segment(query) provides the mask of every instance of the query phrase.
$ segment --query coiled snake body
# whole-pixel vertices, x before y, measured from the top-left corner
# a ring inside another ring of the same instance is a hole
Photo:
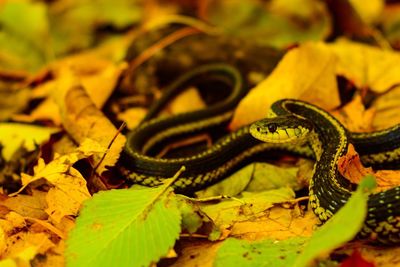
[[[157,158],[146,155],[146,151],[167,138],[185,133],[189,133],[227,122],[231,117],[234,108],[246,92],[242,83],[241,76],[235,68],[222,64],[213,64],[200,67],[182,76],[167,88],[162,98],[152,107],[140,126],[128,134],[126,146],[120,163],[123,174],[134,183],[152,186],[162,183],[164,179],[172,177],[183,164],[187,169],[173,185],[178,193],[189,193],[219,181],[236,170],[255,154],[271,150],[282,150],[301,156],[315,158],[316,164],[309,188],[310,204],[316,215],[324,222],[346,203],[351,194],[351,183],[339,174],[336,161],[347,151],[348,142],[353,143],[362,156],[363,163],[372,166],[386,167],[400,164],[400,129],[398,125],[386,130],[372,133],[350,133],[338,121],[325,111],[313,105],[297,100],[280,100],[272,105],[271,110],[273,117],[262,120],[250,126],[246,126],[224,137],[207,150],[189,157],[177,158]],[[189,83],[199,78],[218,77],[233,88],[230,96],[223,101],[206,109],[182,114],[162,119],[154,118],[163,106]],[[368,202],[368,215],[359,237],[371,237],[380,242],[390,244],[400,244],[400,186],[389,190],[371,195]],[[257,139],[265,140],[265,135],[268,143]]]

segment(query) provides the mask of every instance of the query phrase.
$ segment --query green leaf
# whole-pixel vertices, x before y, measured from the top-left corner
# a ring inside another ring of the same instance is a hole
[[[307,266],[315,259],[322,255],[327,254],[336,248],[353,239],[362,227],[367,214],[368,191],[376,185],[374,177],[370,176],[366,176],[359,185],[355,193],[351,196],[346,204],[327,222],[315,232],[302,253],[298,258],[295,266],[301,267],[302,266]]]
[[[151,262],[156,262],[171,249],[179,235],[181,216],[176,204],[176,199],[172,193],[172,189],[162,186],[157,188],[137,187],[124,190],[114,190],[98,193],[90,200],[86,202],[76,222],[76,226],[71,232],[67,241],[66,257],[68,266],[150,266]]]
[[[203,224],[203,219],[204,221],[205,217],[198,208],[193,205],[194,204],[184,197],[181,197],[177,194],[178,206],[182,216],[182,229],[186,229],[189,233],[193,233],[197,231]]]
[[[283,266],[281,267],[293,266],[297,256],[300,252],[302,247],[308,238],[298,237],[281,241],[271,240],[265,240],[256,242],[252,242],[231,238],[227,239],[219,249],[213,266],[217,267],[222,266],[239,266],[244,267],[249,266],[263,266],[274,267]]]

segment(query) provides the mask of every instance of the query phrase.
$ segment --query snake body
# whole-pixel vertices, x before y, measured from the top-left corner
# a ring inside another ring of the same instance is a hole
[[[259,153],[271,150],[282,150],[301,156],[315,158],[316,164],[309,188],[310,204],[314,212],[322,222],[326,221],[346,203],[352,192],[352,184],[338,173],[337,161],[346,151],[350,141],[362,155],[363,163],[372,166],[397,166],[400,162],[400,128],[396,126],[379,132],[361,134],[348,132],[338,121],[325,111],[313,105],[297,100],[281,100],[273,104],[271,108],[274,115],[290,124],[311,124],[312,134],[305,140],[293,138],[293,142],[263,142],[253,137],[254,133],[262,127],[260,123],[244,127],[224,137],[207,150],[189,157],[177,158],[157,158],[146,155],[146,151],[170,136],[200,130],[229,121],[233,109],[246,92],[243,88],[241,76],[234,68],[222,64],[215,64],[204,66],[188,73],[172,84],[165,94],[150,111],[141,125],[127,135],[127,141],[120,166],[124,175],[134,183],[152,186],[159,185],[164,179],[172,177],[183,164],[188,170],[173,184],[177,192],[187,194],[219,181],[242,166],[253,156]],[[196,77],[203,76],[219,77],[232,88],[231,96],[224,101],[204,110],[181,114],[164,119],[153,118],[169,99],[179,92]],[[368,202],[368,215],[359,237],[370,237],[382,243],[393,244],[400,244],[400,186],[371,196]],[[297,129],[286,133],[297,135]]]

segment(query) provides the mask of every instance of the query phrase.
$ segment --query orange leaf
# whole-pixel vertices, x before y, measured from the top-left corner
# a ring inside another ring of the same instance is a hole
[[[387,170],[383,170],[375,171],[370,167],[364,167],[357,152],[355,151],[354,147],[351,143],[348,148],[347,154],[341,157],[338,162],[338,167],[339,171],[342,175],[353,183],[358,184],[363,177],[367,175],[371,175],[375,176],[378,184],[377,191],[383,191],[389,189],[395,186],[400,186],[400,171]]]

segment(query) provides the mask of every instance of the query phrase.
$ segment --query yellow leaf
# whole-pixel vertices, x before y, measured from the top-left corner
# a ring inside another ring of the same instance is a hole
[[[384,129],[400,123],[400,86],[397,86],[388,92],[384,94],[378,98],[372,103],[372,107],[376,109],[376,114],[373,120],[373,125],[374,129]]]
[[[126,124],[128,129],[133,129],[138,126],[147,113],[147,110],[141,107],[133,107],[135,108],[130,108],[121,112],[117,115],[118,120],[124,121]]]
[[[15,212],[9,212],[5,217],[5,219],[12,223],[12,227],[17,228],[22,228],[26,226],[26,223],[24,217],[19,214]]]
[[[106,147],[103,146],[98,142],[89,138],[86,138],[80,145],[77,149],[77,151],[82,152],[83,155],[87,157],[97,154],[102,155],[108,151]]]
[[[285,98],[290,98],[299,99],[318,104],[322,108],[329,110],[337,107],[340,103],[337,87],[335,69],[336,57],[324,43],[306,43],[289,51],[270,75],[263,81],[256,86],[241,102],[236,110],[231,126],[234,129],[257,120],[265,117],[271,104],[280,99]]]
[[[174,99],[169,106],[169,109],[172,114],[177,114],[177,113],[193,111],[199,109],[204,108],[205,104],[202,99],[198,91],[193,87],[191,87],[186,90],[180,94]]]
[[[29,150],[34,150],[36,144],[40,144],[45,141],[49,139],[50,135],[60,130],[59,129],[50,127],[43,127],[31,125],[16,123],[0,123],[0,138],[1,142],[4,147],[2,151],[3,155],[6,160],[9,160],[14,152],[22,145]]]
[[[6,254],[2,257],[13,259],[17,261],[28,262],[34,258],[38,253],[44,254],[50,249],[55,246],[47,234],[43,233],[38,233],[22,232],[9,236],[7,240],[7,244],[8,248]]]
[[[58,176],[58,179],[53,181],[54,187],[50,189],[46,197],[46,199],[49,207],[45,210],[49,215],[55,222],[59,222],[64,216],[69,215],[77,215],[83,201],[89,198],[90,195],[86,186],[86,181],[77,170],[71,168],[68,175],[62,175]]]
[[[109,60],[100,57],[88,52],[83,53],[68,57],[55,62],[48,69],[56,78],[38,86],[35,91],[57,94],[59,94],[58,84],[63,83],[67,83],[70,78],[71,71],[80,82],[97,108],[101,108],[110,96],[114,89],[122,71],[126,68],[126,63],[115,63]],[[60,110],[53,98],[48,98],[33,110],[29,116],[20,115],[15,117],[21,120],[28,121],[50,119],[57,125],[61,124]]]
[[[400,66],[398,63],[400,59],[400,54],[397,52],[379,49],[379,48],[362,44],[344,40],[343,39],[328,45],[338,57],[337,74],[342,75],[354,82],[357,87],[362,88],[368,88],[377,93],[382,93],[391,88],[391,87],[400,83],[400,77],[398,74],[400,71]]]
[[[372,125],[372,121],[375,115],[375,108],[365,109],[365,108],[359,95],[357,95],[354,99],[339,110],[331,113],[349,130],[355,132],[367,132],[373,130]]]
[[[49,164],[45,165],[43,159],[39,159],[38,164],[34,169],[34,175],[32,176],[26,174],[22,174],[23,187],[17,192],[9,195],[14,197],[29,185],[38,185],[37,183],[33,184],[33,182],[39,181],[41,179],[51,185],[52,187],[46,196],[47,207],[46,212],[54,221],[59,222],[61,218],[67,215],[77,215],[78,212],[83,201],[89,198],[90,194],[86,186],[86,181],[78,171],[71,166],[80,158],[84,158],[83,153],[76,152],[61,156],[50,162]]]
[[[361,0],[349,0],[350,3],[360,16],[365,23],[371,24],[377,21],[383,10],[384,6],[384,1],[382,0],[371,0],[367,1]]]
[[[0,226],[0,255],[3,255],[5,253],[6,247],[6,235],[5,231],[1,225]]]
[[[45,199],[46,193],[41,191],[36,190],[32,189],[32,195],[25,195],[19,194],[13,197],[8,197],[0,204],[10,209],[8,210],[14,211],[21,215],[25,217],[29,217],[41,219],[47,219],[47,215],[44,211],[47,205]]]
[[[103,171],[107,170],[106,166],[113,166],[119,157],[125,143],[126,139],[123,135],[121,135],[115,127],[105,115],[98,109],[90,98],[88,94],[73,74],[70,72],[65,76],[69,78],[58,84],[59,88],[58,92],[54,97],[61,110],[63,126],[75,141],[80,144],[88,138],[94,140],[106,148],[111,144],[107,154],[103,158],[103,155],[94,155],[93,159],[96,164],[100,163],[97,172],[101,174]]]

